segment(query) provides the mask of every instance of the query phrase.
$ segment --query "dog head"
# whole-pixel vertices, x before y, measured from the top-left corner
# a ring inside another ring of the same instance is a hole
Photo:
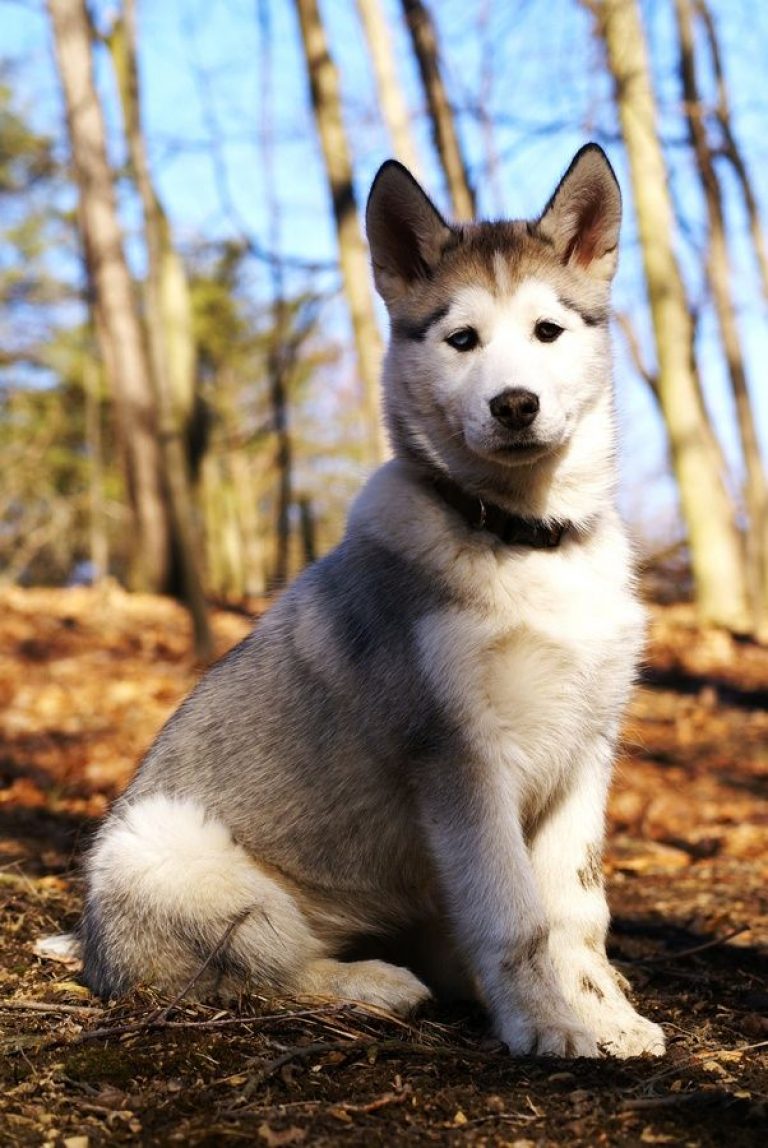
[[[385,376],[385,401],[394,441],[458,477],[481,466],[498,473],[533,464],[566,447],[584,415],[609,388],[607,329],[610,285],[616,268],[622,200],[615,176],[603,150],[591,143],[578,152],[538,220],[449,225],[408,171],[394,160],[383,164],[374,181],[367,205],[367,228],[377,289],[387,305],[392,326]]]

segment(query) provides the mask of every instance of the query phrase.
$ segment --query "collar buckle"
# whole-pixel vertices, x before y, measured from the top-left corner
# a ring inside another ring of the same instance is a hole
[[[431,478],[433,488],[449,506],[459,513],[464,520],[473,530],[491,533],[506,545],[524,546],[533,549],[555,549],[559,547],[563,539],[572,529],[570,522],[558,522],[550,525],[540,520],[531,520],[509,513],[497,505],[486,502],[480,495],[467,493],[446,476],[440,475]]]
[[[487,519],[487,513],[486,504],[480,495],[476,496],[477,502],[477,515],[469,522],[474,529],[479,531],[486,529]]]

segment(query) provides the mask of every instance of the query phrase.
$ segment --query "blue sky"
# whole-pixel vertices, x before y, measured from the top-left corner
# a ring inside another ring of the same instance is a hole
[[[265,246],[270,242],[263,169],[265,135],[273,152],[280,210],[279,248],[287,255],[333,264],[335,242],[321,158],[310,111],[293,5],[289,0],[139,0],[141,63],[145,122],[153,168],[180,242],[234,233],[242,225]],[[538,213],[574,151],[588,138],[597,138],[607,149],[624,189],[626,211],[615,303],[631,315],[651,363],[653,354],[625,162],[617,130],[610,88],[587,11],[574,0],[443,0],[435,5],[447,77],[483,215]],[[768,5],[742,0],[711,0],[720,30],[736,130],[768,221],[768,84]],[[674,488],[667,474],[664,434],[646,385],[636,375],[616,334],[617,392],[623,444],[623,502],[643,534],[674,519]],[[675,63],[676,44],[671,0],[646,0],[642,5],[653,61],[664,136],[668,141],[672,188],[686,221],[676,240],[694,297],[701,298],[698,254],[704,235],[703,209],[683,141]],[[345,112],[361,203],[378,164],[390,154],[354,0],[321,0],[332,52],[341,72]],[[62,134],[60,105],[44,6],[31,0],[0,0],[0,58],[15,61],[17,85],[38,126]],[[767,315],[755,275],[743,216],[729,173],[725,172],[737,270],[736,286],[740,320],[763,441],[768,454]],[[399,1],[382,0],[396,37],[397,53],[428,187],[444,205],[445,198],[430,139],[417,74],[401,22]],[[711,309],[703,301],[701,352],[707,397],[731,460],[737,460],[736,436]],[[107,95],[114,155],[119,158],[121,146],[110,72],[102,59],[98,82]],[[484,103],[494,124],[491,141],[474,109]],[[93,5],[99,23],[107,21],[112,5],[99,0]],[[344,309],[337,307],[328,320],[344,331]],[[266,59],[272,88],[268,107],[264,103]],[[325,286],[338,282],[334,271],[316,276]],[[224,183],[236,218],[221,199]]]

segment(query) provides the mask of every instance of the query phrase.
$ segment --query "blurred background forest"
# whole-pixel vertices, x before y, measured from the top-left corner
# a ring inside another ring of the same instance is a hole
[[[85,0],[0,0],[0,1106],[2,1146],[256,1142],[271,1145],[592,1145],[685,1144],[695,1148],[755,1148],[768,1124],[768,862],[768,384],[768,4],[751,0]],[[605,147],[623,188],[625,209],[613,324],[622,508],[636,540],[652,620],[646,666],[628,713],[609,811],[608,890],[614,913],[610,951],[642,995],[642,1010],[665,1025],[670,1049],[665,1063],[598,1061],[554,1073],[552,1062],[510,1061],[483,1045],[484,1020],[436,1008],[411,1023],[347,1010],[279,1010],[256,996],[230,1015],[135,994],[114,1009],[91,998],[69,968],[39,957],[39,938],[75,926],[83,902],[78,860],[107,805],[210,656],[240,641],[278,587],[340,539],[349,502],[386,452],[376,391],[387,317],[374,296],[360,217],[376,167],[393,153],[413,169],[448,216],[536,216],[577,149],[590,138]]]
[[[386,452],[376,393],[386,317],[373,296],[360,219],[367,189],[380,162],[394,154],[414,170],[446,213],[458,218],[537,215],[576,148],[590,138],[606,147],[625,194],[625,218],[614,322],[618,411],[622,435],[621,498],[652,592],[669,599],[694,595],[702,620],[768,641],[768,389],[764,379],[768,354],[768,87],[768,6],[743,0],[453,0],[244,0],[143,2],[135,0],[0,0],[0,580],[23,585],[62,585],[113,577],[130,587],[175,595],[193,612],[198,653],[210,650],[206,602],[250,604],[339,540],[349,499]]]

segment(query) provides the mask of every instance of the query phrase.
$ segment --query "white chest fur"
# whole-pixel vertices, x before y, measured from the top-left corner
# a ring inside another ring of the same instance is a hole
[[[404,474],[400,463],[390,463],[373,478],[353,509],[349,525],[430,572],[437,591],[435,608],[420,620],[417,637],[422,671],[432,691],[480,758],[511,768],[533,807],[545,801],[567,774],[576,756],[601,736],[613,739],[632,681],[642,641],[644,613],[633,592],[629,546],[620,521],[608,502],[588,538],[567,540],[555,551],[488,545],[488,539],[471,534]]]
[[[466,739],[482,756],[514,769],[527,803],[537,807],[556,788],[574,760],[595,738],[613,734],[633,678],[643,630],[643,610],[631,591],[627,545],[618,523],[613,523],[586,542],[570,542],[557,551],[535,551],[516,548],[493,552],[474,550],[452,566],[455,589],[465,603],[433,612],[423,620],[419,634],[422,668],[443,705],[459,720]]]

